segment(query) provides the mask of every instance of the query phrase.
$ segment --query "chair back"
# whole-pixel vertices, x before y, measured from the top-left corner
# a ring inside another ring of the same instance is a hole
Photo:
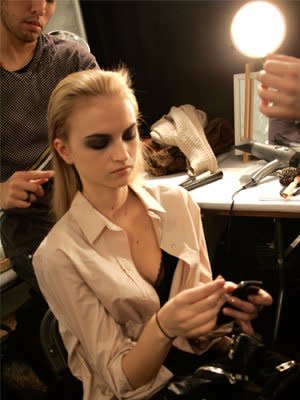
[[[67,360],[67,352],[64,345],[60,334],[58,328],[58,322],[53,313],[48,309],[45,314],[41,322],[40,329],[40,339],[42,348],[48,362],[50,368],[53,373],[56,380],[61,381],[66,375],[69,371]]]

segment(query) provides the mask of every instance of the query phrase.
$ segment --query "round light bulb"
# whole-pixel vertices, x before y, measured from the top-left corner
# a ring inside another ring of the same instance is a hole
[[[251,1],[240,8],[235,15],[232,21],[231,28],[231,37],[234,45],[243,54],[252,58],[261,58],[277,50],[283,41],[286,33],[286,26],[284,17],[278,8],[274,5],[265,1]]]

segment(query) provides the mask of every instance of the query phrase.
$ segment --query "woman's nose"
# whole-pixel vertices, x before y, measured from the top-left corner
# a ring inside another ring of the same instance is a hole
[[[113,159],[117,161],[123,161],[128,159],[129,157],[128,147],[126,142],[122,141],[120,141],[116,143],[112,150],[113,150]]]

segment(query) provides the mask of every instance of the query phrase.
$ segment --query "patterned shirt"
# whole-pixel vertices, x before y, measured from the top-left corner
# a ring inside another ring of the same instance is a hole
[[[91,54],[81,45],[74,42],[64,40],[42,33],[39,39],[33,58],[26,68],[13,72],[0,68],[1,88],[0,151],[1,157],[0,182],[6,181],[15,171],[28,170],[46,148],[48,143],[46,113],[49,98],[57,83],[72,72],[98,67],[95,57]],[[1,225],[1,238],[5,253],[7,257],[22,254],[31,254],[53,224],[49,214],[49,204],[51,184],[46,186],[47,192],[45,197],[32,204],[29,209],[11,209],[6,211],[4,220]]]

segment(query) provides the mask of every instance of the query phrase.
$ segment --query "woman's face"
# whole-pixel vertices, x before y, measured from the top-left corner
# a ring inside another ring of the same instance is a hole
[[[67,121],[66,127],[69,141],[65,142],[59,139],[54,139],[54,146],[62,158],[69,164],[74,164],[81,179],[83,192],[105,187],[110,188],[117,188],[128,184],[136,163],[139,140],[136,114],[133,106],[128,99],[116,95],[112,96],[82,97],[77,100]]]

